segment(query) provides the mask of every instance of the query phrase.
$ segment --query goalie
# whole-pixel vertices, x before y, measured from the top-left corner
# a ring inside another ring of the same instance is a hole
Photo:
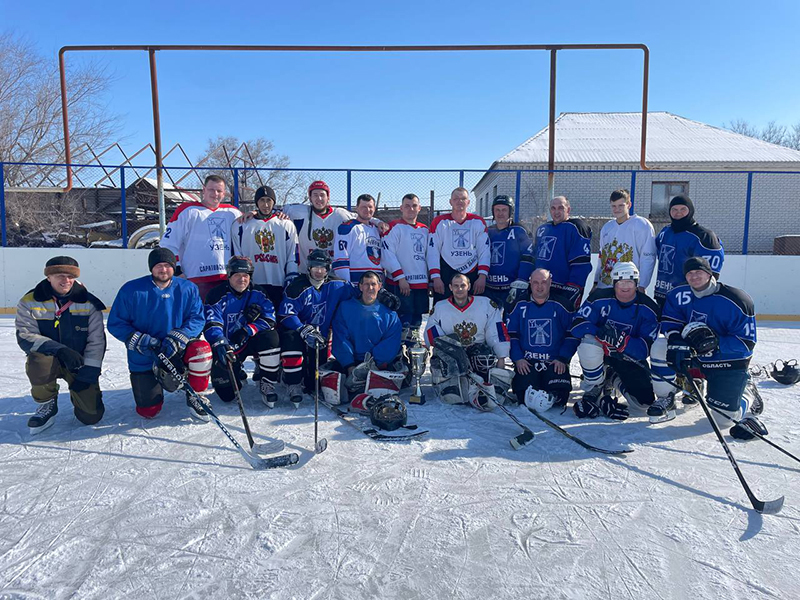
[[[435,351],[431,359],[432,380],[442,401],[449,404],[470,404],[481,410],[491,410],[495,405],[496,395],[492,384],[496,384],[504,393],[510,385],[512,372],[497,366],[498,361],[509,356],[509,337],[501,318],[502,309],[493,301],[485,297],[469,296],[470,282],[466,275],[457,273],[450,282],[451,298],[437,302],[426,326],[425,343]]]

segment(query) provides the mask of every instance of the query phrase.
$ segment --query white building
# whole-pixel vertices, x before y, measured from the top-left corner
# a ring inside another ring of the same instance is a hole
[[[679,193],[689,194],[695,204],[697,221],[713,229],[720,237],[728,253],[771,253],[775,236],[800,233],[800,152],[664,112],[649,112],[648,117],[646,163],[651,170],[640,171],[641,113],[562,113],[556,121],[555,165],[557,170],[591,172],[556,172],[555,177],[555,194],[568,196],[573,215],[609,217],[609,194],[618,187],[633,190],[635,212],[659,222],[666,220],[669,200]],[[546,172],[521,172],[517,194],[517,172],[504,173],[487,172],[472,189],[477,201],[477,211],[488,216],[494,195],[505,193],[519,198],[521,219],[530,219],[546,214],[549,203]],[[489,170],[547,170],[549,132],[547,127],[493,163]],[[749,180],[751,185],[748,236],[746,247],[744,238]]]

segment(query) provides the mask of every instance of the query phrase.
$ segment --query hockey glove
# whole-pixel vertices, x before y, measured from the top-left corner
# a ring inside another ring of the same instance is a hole
[[[254,327],[250,325],[246,325],[229,336],[230,343],[237,349],[245,345],[250,338],[255,335],[256,332]]]
[[[377,298],[378,302],[382,304],[388,309],[395,312],[400,309],[401,303],[400,299],[394,294],[390,292],[383,288],[378,291]]]
[[[629,340],[629,336],[624,332],[619,332],[615,327],[607,322],[598,332],[596,335],[597,340],[602,344],[605,356],[609,356],[611,352],[623,352]]]
[[[127,349],[138,353],[145,356],[152,356],[160,344],[159,340],[147,334],[137,331],[130,336],[126,345]]]
[[[589,418],[593,419],[598,417],[600,413],[600,408],[597,403],[598,398],[591,398],[585,396],[573,404],[573,409],[576,416],[580,418]]]
[[[505,303],[512,307],[514,307],[518,301],[522,299],[529,288],[528,283],[522,280],[517,280],[511,283],[510,290]]]
[[[686,373],[691,366],[693,351],[692,347],[684,340],[672,335],[672,341],[668,341],[666,357],[668,366],[678,373]]]
[[[556,290],[567,302],[568,306],[572,306],[576,311],[580,306],[583,293],[583,288],[577,285],[571,283],[561,284],[554,282],[551,285],[552,289]]]
[[[320,349],[325,347],[327,343],[325,339],[320,333],[318,329],[310,324],[306,324],[300,328],[299,333],[301,337],[308,347],[315,349]]]
[[[64,369],[72,373],[77,372],[83,365],[84,361],[82,355],[76,351],[65,346],[58,349],[56,353],[56,357]]]
[[[75,378],[73,382],[70,386],[71,390],[79,393],[87,389],[92,385],[98,382],[100,374],[100,368],[96,367],[83,365],[75,374]]]
[[[168,332],[161,344],[160,351],[170,360],[184,351],[190,340],[188,336],[179,329],[174,329]]]
[[[683,329],[680,336],[696,351],[698,355],[704,355],[714,353],[719,347],[719,340],[717,335],[707,324],[700,322],[689,322]]]
[[[235,359],[233,348],[228,341],[223,338],[214,343],[212,346],[212,350],[216,359],[221,365],[225,365]]]
[[[600,401],[600,409],[603,414],[609,418],[614,420],[623,421],[629,417],[629,410],[627,405],[621,403],[615,398],[609,395],[604,395]]]
[[[248,323],[253,323],[257,321],[262,315],[262,309],[260,305],[256,304],[251,304],[244,310],[244,317]]]

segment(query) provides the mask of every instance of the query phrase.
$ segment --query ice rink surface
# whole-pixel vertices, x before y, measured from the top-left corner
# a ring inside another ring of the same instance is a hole
[[[326,453],[313,455],[313,402],[296,410],[285,400],[268,413],[251,381],[243,393],[255,438],[280,437],[301,459],[294,467],[258,472],[251,469],[214,424],[192,421],[181,394],[168,395],[163,412],[149,422],[135,414],[122,344],[110,338],[101,384],[107,411],[97,427],[82,426],[73,415],[63,382],[55,425],[36,437],[30,436],[25,422],[35,409],[24,372],[24,355],[15,342],[13,317],[0,317],[0,599],[190,599],[359,599],[508,598],[752,600],[758,598],[800,598],[800,465],[759,440],[730,445],[754,493],[765,501],[785,494],[785,506],[778,516],[754,513],[701,408],[693,409],[664,424],[650,425],[646,419],[578,421],[571,412],[548,411],[547,416],[593,445],[636,450],[623,458],[591,453],[545,426],[521,406],[511,410],[536,433],[534,443],[516,452],[508,441],[520,431],[506,415],[441,404],[428,388],[428,404],[409,407],[409,420],[431,431],[423,440],[397,444],[373,442],[321,407],[320,433],[330,441]],[[772,440],[800,456],[800,384],[789,389],[769,379],[757,379],[766,406],[763,418]],[[800,324],[760,323],[754,364],[800,356]],[[237,407],[211,396],[219,416],[244,445],[246,440]]]

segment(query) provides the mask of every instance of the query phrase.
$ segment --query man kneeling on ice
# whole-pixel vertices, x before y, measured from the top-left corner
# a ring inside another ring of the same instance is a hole
[[[509,388],[513,372],[496,366],[499,360],[506,358],[509,353],[509,340],[507,331],[503,323],[501,307],[487,297],[469,295],[470,282],[466,275],[457,272],[452,278],[449,285],[453,297],[437,302],[426,326],[425,344],[435,349],[431,361],[431,375],[441,400],[449,404],[468,403],[481,410],[490,410],[496,406],[495,401],[502,401],[502,397],[495,394],[494,385],[502,388],[503,394]]]

